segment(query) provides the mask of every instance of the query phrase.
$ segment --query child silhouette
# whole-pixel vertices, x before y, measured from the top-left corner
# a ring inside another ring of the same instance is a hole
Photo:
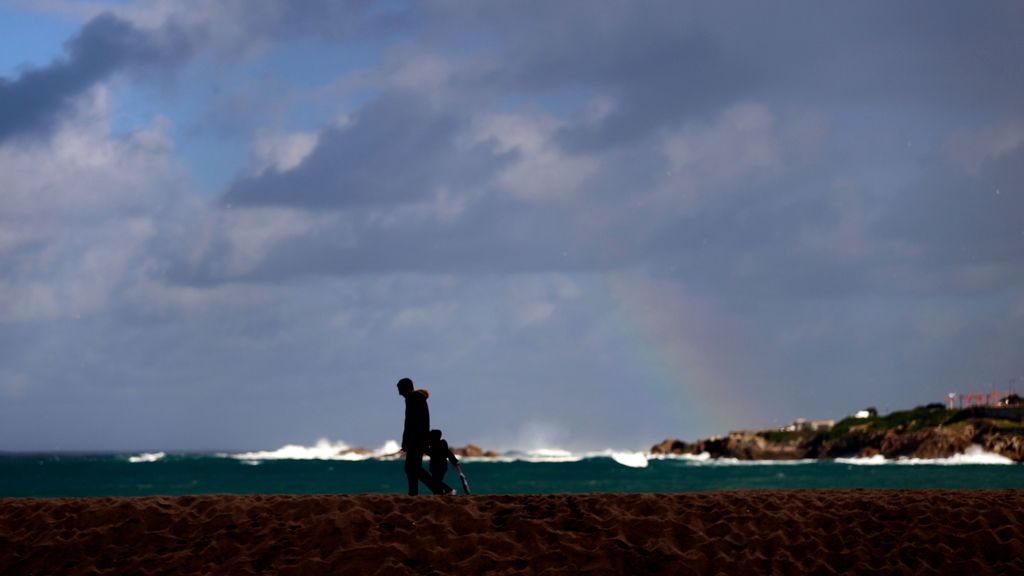
[[[442,431],[435,429],[430,431],[428,438],[428,446],[427,453],[430,458],[430,463],[429,467],[431,476],[435,487],[435,493],[449,495],[456,493],[451,487],[444,483],[444,476],[446,475],[449,461],[458,468],[459,461],[449,447],[447,441],[442,438]]]

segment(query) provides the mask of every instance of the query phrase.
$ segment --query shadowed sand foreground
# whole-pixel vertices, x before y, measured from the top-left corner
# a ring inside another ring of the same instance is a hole
[[[297,574],[355,573],[362,574],[598,573],[759,574],[886,572],[916,574],[1024,574],[1024,491],[872,490],[768,490],[677,494],[607,494],[450,497],[379,495],[223,495],[172,497],[0,500],[0,574],[257,574],[266,573]]]

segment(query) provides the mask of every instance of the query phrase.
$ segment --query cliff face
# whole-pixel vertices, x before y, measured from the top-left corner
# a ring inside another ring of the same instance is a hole
[[[652,447],[651,452],[655,454],[699,454],[705,452],[716,458],[724,457],[745,460],[789,460],[805,458],[869,457],[880,454],[887,458],[944,458],[964,453],[972,444],[978,444],[986,451],[1001,455],[1018,462],[1024,461],[1024,428],[1013,426],[1002,426],[997,422],[984,419],[958,420],[949,425],[923,426],[915,421],[887,428],[865,424],[852,426],[837,433],[782,433],[770,431],[746,432],[731,432],[726,437],[700,440],[693,443],[670,439]]]

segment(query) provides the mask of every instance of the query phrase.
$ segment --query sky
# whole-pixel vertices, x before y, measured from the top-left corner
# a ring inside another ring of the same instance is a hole
[[[1024,387],[1024,7],[1020,2],[936,2],[430,1],[145,0],[136,2],[0,0],[0,450],[263,450],[324,439],[373,448],[401,435],[403,404],[394,385],[402,376],[429,390],[432,421],[453,444],[499,449],[645,449],[666,438],[693,440],[733,430],[785,425],[796,418],[840,418],[868,405],[887,411],[943,400],[947,393]]]

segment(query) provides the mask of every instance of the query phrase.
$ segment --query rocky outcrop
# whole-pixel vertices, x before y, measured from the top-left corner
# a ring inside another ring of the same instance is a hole
[[[714,457],[730,457],[745,460],[791,460],[805,458],[808,453],[808,449],[800,437],[783,441],[769,439],[766,433],[739,431],[741,432],[730,432],[726,437],[704,442],[704,450]]]
[[[1015,461],[1020,462],[1024,461],[1024,434],[1019,431],[1013,432],[986,431],[980,434],[980,438],[976,438],[984,450],[1002,455]]]
[[[678,455],[687,454],[698,454],[700,453],[693,444],[690,444],[678,439],[666,439],[666,440],[652,447],[651,454],[674,454]]]
[[[704,439],[691,443],[675,439],[668,439],[652,447],[651,454],[699,454],[705,452],[716,458],[735,458],[743,460],[788,460],[805,458],[870,457],[879,454],[889,459],[906,458],[945,458],[965,453],[971,445],[980,445],[983,450],[1004,456],[1018,462],[1024,461],[1024,429],[1013,427],[1000,427],[996,422],[986,419],[968,419],[945,426],[934,426],[915,429],[911,423],[884,430],[872,430],[868,424],[853,426],[838,436],[827,433],[781,433],[774,431],[748,431],[730,432],[727,436]]]
[[[815,456],[821,458],[852,457],[868,457],[880,454],[887,458],[893,459],[902,457],[917,458],[942,458],[964,453],[974,442],[975,432],[973,426],[936,427],[913,431],[900,427],[883,431],[852,430],[836,439],[823,441]]]
[[[452,447],[451,450],[457,457],[479,457],[496,458],[500,456],[500,454],[492,450],[485,451],[477,445],[471,443],[463,447]]]

